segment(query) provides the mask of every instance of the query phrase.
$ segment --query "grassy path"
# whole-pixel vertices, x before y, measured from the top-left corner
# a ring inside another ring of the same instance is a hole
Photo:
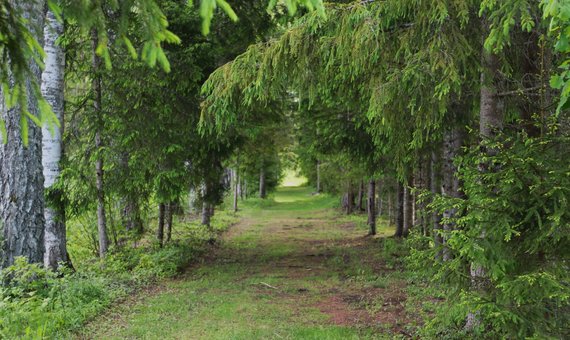
[[[405,283],[398,269],[397,247],[392,241],[380,236],[375,238],[363,237],[366,233],[362,217],[340,217],[332,208],[334,200],[326,196],[311,196],[309,189],[301,187],[281,187],[271,202],[249,201],[241,213],[241,222],[230,229],[219,246],[215,247],[208,256],[179,279],[165,282],[156,292],[146,294],[132,302],[117,306],[114,311],[93,322],[85,331],[85,338],[202,339],[333,339],[406,337],[406,325],[412,324],[413,320],[406,312]],[[381,224],[380,235],[393,233]]]

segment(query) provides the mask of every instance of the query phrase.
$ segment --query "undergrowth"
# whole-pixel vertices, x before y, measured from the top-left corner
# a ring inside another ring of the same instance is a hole
[[[206,250],[209,242],[235,222],[236,217],[221,211],[214,217],[211,229],[202,227],[196,222],[179,221],[174,225],[177,239],[161,248],[153,242],[151,233],[134,245],[117,247],[110,252],[104,260],[96,260],[92,258],[84,258],[74,263],[77,268],[75,272],[65,268],[57,272],[47,271],[37,264],[28,264],[24,258],[18,258],[14,265],[2,271],[0,277],[5,286],[0,286],[0,339],[37,339],[66,337],[96,315],[115,302],[162,279],[174,277],[179,273],[192,261]]]

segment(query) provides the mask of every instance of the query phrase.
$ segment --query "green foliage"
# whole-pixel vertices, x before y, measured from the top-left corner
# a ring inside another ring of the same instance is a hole
[[[454,289],[446,305],[452,306],[453,314],[445,314],[430,323],[428,328],[445,326],[449,322],[455,323],[455,330],[462,329],[467,312],[480,312],[481,323],[476,332],[484,332],[486,337],[567,337],[570,305],[570,278],[566,259],[570,245],[570,204],[570,168],[567,163],[570,137],[552,126],[549,134],[538,138],[530,137],[522,132],[490,142],[487,146],[500,152],[493,156],[482,154],[476,147],[458,161],[460,178],[464,184],[465,198],[437,197],[430,206],[437,211],[456,209],[457,215],[443,223],[455,223],[456,229],[444,235],[447,240],[445,247],[451,254],[451,261],[434,261],[443,248],[435,247],[428,238],[418,242],[412,261],[416,270],[426,273],[436,281],[445,284],[446,289]],[[469,267],[483,268],[486,276],[480,284],[482,289],[474,288],[469,277]],[[481,172],[479,164],[487,164],[498,171]]]
[[[550,18],[549,33],[554,36],[557,40],[555,47],[556,52],[560,53],[562,62],[559,66],[560,70],[559,74],[553,76],[550,83],[552,87],[561,91],[560,96],[560,100],[557,109],[558,114],[563,109],[568,109],[568,99],[570,96],[570,36],[570,1],[566,0],[559,1],[549,0],[542,0],[541,4],[543,8],[543,14],[544,18]]]
[[[69,332],[79,329],[88,320],[99,314],[118,299],[123,298],[143,287],[154,284],[159,280],[173,277],[178,274],[207,249],[207,243],[229,227],[235,220],[220,211],[213,221],[212,229],[207,230],[196,223],[186,224],[180,223],[175,226],[182,239],[168,244],[163,248],[145,245],[117,248],[102,261],[94,261],[91,256],[83,257],[77,256],[78,244],[74,246],[71,253],[78,271],[72,272],[64,267],[57,273],[42,268],[36,264],[28,264],[24,258],[18,258],[14,265],[1,271],[0,280],[5,283],[0,289],[0,338],[60,338],[69,336]],[[83,232],[76,229],[73,234]]]

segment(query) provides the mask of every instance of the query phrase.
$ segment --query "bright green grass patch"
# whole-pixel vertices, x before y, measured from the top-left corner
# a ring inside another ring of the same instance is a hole
[[[295,171],[290,169],[286,169],[284,175],[284,177],[281,182],[281,186],[284,187],[296,187],[306,185],[307,181],[306,177],[297,175]]]

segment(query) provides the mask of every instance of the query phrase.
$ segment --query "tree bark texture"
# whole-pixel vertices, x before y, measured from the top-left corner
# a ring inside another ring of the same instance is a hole
[[[41,87],[42,95],[50,105],[61,127],[54,125],[50,127],[45,125],[42,129],[42,161],[44,180],[44,188],[51,191],[49,196],[52,200],[46,202],[44,213],[45,221],[45,230],[44,243],[45,247],[44,264],[45,268],[57,269],[59,263],[68,262],[66,243],[65,211],[61,201],[62,191],[51,187],[58,181],[60,174],[60,163],[63,151],[62,135],[64,120],[64,79],[65,57],[63,49],[58,45],[57,40],[63,33],[64,29],[63,24],[59,22],[51,11],[47,10],[45,18],[44,33],[45,68],[42,74]]]
[[[2,268],[12,265],[16,257],[23,256],[31,263],[44,263],[44,232],[45,228],[44,207],[44,180],[42,168],[41,128],[21,115],[21,107],[17,105],[11,108],[7,108],[2,95],[0,111],[7,130],[7,143],[0,142],[0,227],[3,231],[2,254]],[[36,40],[43,45],[43,37],[44,11],[45,1],[17,1],[11,0],[11,5],[20,10],[27,21],[27,25]],[[39,108],[33,92],[33,83],[39,84],[41,77],[41,71],[39,65],[30,57],[29,66],[30,73],[25,85],[25,90],[27,98],[27,108],[30,114],[39,116]],[[28,145],[24,147],[24,142],[22,138],[22,122],[24,118],[28,124]]]

